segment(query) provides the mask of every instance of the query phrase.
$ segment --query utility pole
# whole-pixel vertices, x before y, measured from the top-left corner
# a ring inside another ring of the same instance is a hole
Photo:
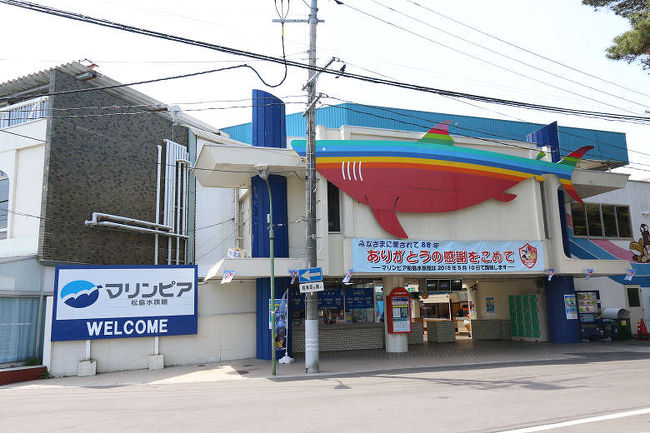
[[[307,267],[317,267],[316,230],[316,192],[315,131],[316,121],[315,116],[316,94],[316,73],[315,69],[309,69],[307,87],[308,96],[306,117],[307,121],[306,130],[307,134],[306,141],[306,154],[307,158],[306,171],[306,247]],[[319,373],[318,306],[317,293],[307,293],[305,299],[305,367],[306,373]],[[309,55],[309,67],[316,68],[316,33],[318,21],[317,16],[317,0],[311,0],[309,17],[310,35]]]

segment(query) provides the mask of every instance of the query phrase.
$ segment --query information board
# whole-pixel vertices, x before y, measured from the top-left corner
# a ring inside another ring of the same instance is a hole
[[[54,303],[51,341],[59,341],[197,334],[197,266],[57,266],[55,272]]]

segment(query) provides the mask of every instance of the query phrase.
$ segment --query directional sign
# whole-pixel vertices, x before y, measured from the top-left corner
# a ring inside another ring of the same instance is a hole
[[[319,267],[315,267],[313,268],[302,269],[298,270],[299,280],[300,283],[308,283],[322,281],[322,269]]]
[[[300,284],[300,292],[303,293],[310,293],[315,292],[324,291],[324,285],[322,281],[317,281],[319,282],[305,283]]]

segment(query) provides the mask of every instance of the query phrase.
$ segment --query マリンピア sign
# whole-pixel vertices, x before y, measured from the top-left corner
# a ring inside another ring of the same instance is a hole
[[[505,272],[541,272],[545,270],[544,263],[542,241],[433,241],[357,239],[352,239],[352,258],[355,272],[420,273],[466,272],[470,273]]]
[[[56,266],[53,319],[51,341],[57,341],[197,334],[197,266]]]

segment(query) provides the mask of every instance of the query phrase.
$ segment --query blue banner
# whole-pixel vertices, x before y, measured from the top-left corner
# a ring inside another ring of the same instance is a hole
[[[357,308],[374,308],[373,288],[347,288],[345,291],[345,301],[346,309]]]
[[[483,273],[525,272],[543,272],[545,268],[542,241],[434,241],[412,240],[366,239],[357,238],[352,240],[352,259],[355,272],[406,273],[453,273],[460,272]]]

